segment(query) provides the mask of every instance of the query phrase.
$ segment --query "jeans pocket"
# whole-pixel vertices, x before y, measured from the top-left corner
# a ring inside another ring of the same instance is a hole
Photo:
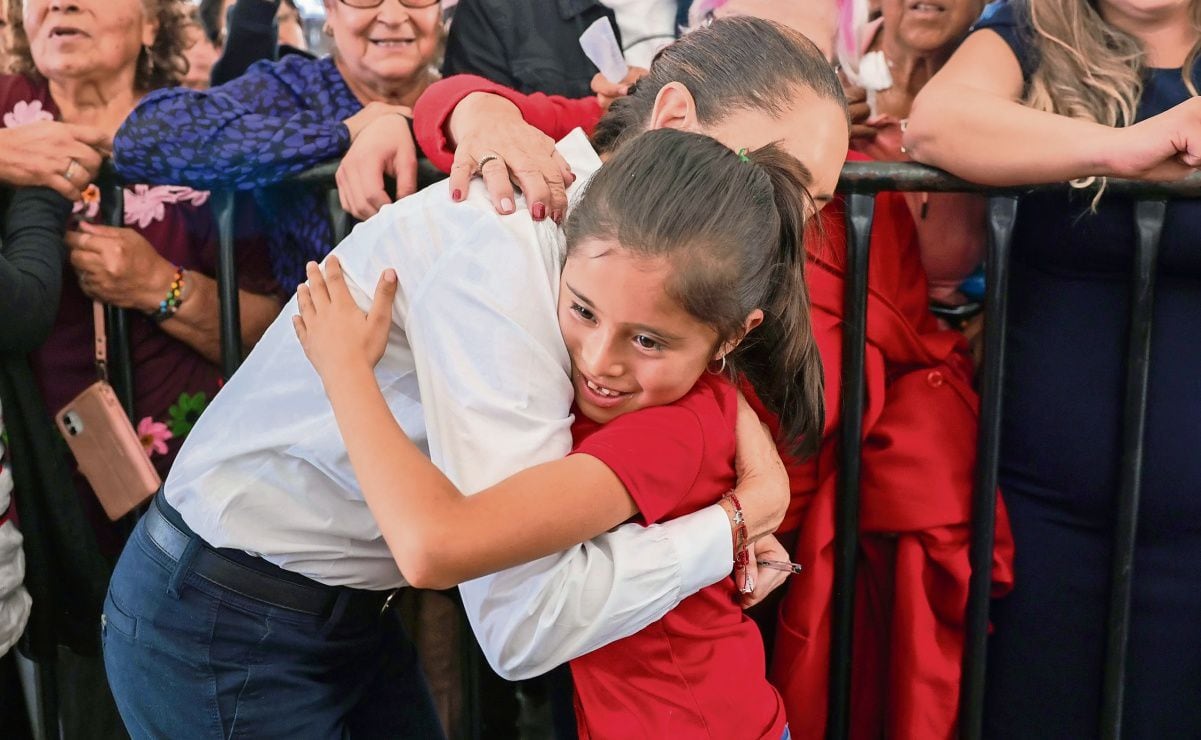
[[[114,599],[110,590],[105,600],[101,617],[102,638],[107,638],[109,629],[115,630],[131,640],[137,637],[137,619],[124,611]]]

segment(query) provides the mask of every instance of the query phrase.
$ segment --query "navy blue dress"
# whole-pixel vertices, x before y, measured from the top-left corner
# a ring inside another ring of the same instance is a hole
[[[993,606],[995,632],[990,645],[986,727],[990,738],[1092,738],[1097,736],[1118,473],[1134,233],[1132,200],[1107,194],[1095,215],[1087,213],[1092,190],[1081,193],[1029,195],[1021,200],[1013,248],[1001,468],[1001,482],[1016,539],[1015,590]],[[1128,659],[1124,738],[1201,738],[1201,201],[1170,203],[1162,241],[1156,294],[1141,513],[1134,568],[1133,612]],[[976,28],[996,31],[1014,51],[1027,77],[1036,65],[1022,20],[1010,5],[991,5]],[[1179,70],[1156,69],[1148,72],[1137,118],[1156,115],[1189,97]]]

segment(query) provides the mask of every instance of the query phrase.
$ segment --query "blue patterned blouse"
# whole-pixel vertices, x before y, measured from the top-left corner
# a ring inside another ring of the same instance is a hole
[[[248,190],[274,184],[315,165],[342,156],[350,146],[350,133],[342,121],[363,108],[330,58],[314,59],[289,55],[278,61],[261,61],[251,66],[243,77],[205,91],[176,88],[156,90],[145,97],[119,130],[114,142],[114,162],[121,175],[132,181],[156,184],[184,184],[206,190],[229,188]],[[267,230],[274,275],[285,291],[303,281],[305,261],[323,258],[333,246],[330,222],[321,193],[307,186],[289,185],[259,191],[256,198]]]

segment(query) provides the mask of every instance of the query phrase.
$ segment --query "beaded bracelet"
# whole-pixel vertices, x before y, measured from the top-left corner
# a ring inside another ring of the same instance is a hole
[[[744,514],[739,500],[735,492],[731,491],[724,495],[723,499],[729,500],[733,508],[733,520],[735,540],[734,545],[734,570],[740,570],[746,567],[749,561],[748,544],[749,539]]]
[[[158,308],[151,316],[155,322],[161,322],[175,315],[183,301],[182,295],[185,282],[185,269],[176,264],[172,282],[165,296],[160,303]]]

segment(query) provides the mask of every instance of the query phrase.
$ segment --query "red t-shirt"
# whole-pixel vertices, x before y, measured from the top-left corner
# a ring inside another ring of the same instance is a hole
[[[570,662],[575,684],[577,716],[580,738],[718,738],[723,740],[780,739],[786,723],[782,700],[766,678],[764,647],[758,628],[740,609],[733,579],[729,577],[687,598],[655,624]],[[715,503],[734,486],[736,391],[726,380],[707,374],[677,403],[630,412],[602,426],[577,414],[573,427],[574,453],[586,453],[602,461],[617,474],[640,510],[639,520],[647,524],[685,515]]]

